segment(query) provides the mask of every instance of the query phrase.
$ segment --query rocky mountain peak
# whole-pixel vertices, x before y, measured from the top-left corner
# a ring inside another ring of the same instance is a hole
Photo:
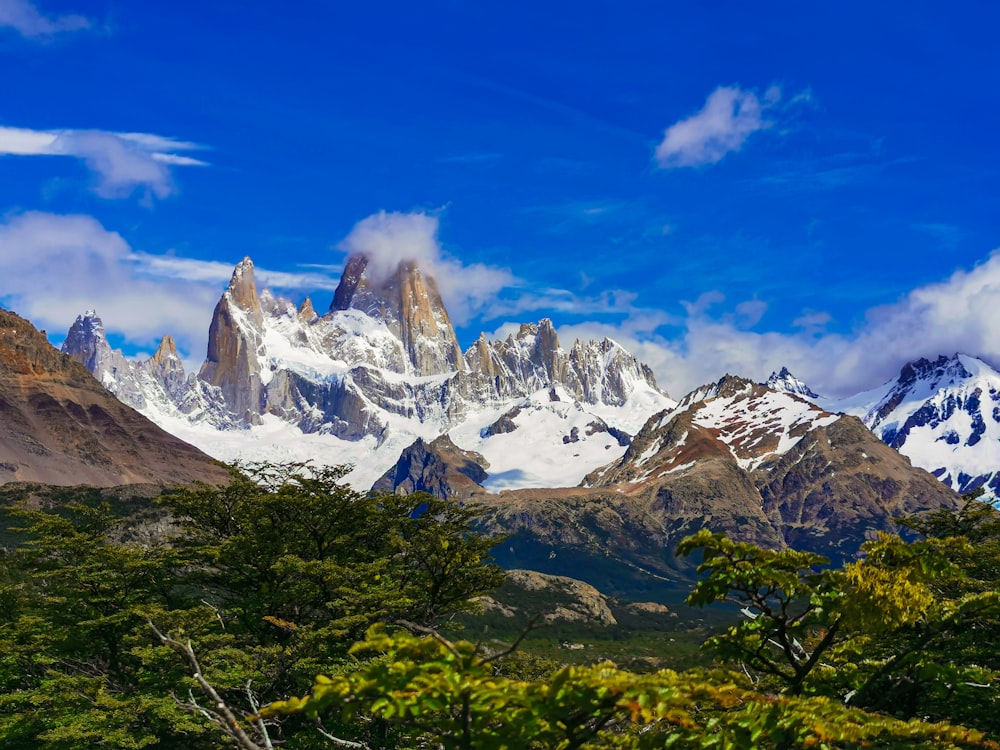
[[[861,417],[867,427],[888,444],[956,490],[965,493],[983,485],[995,494],[1000,494],[1000,473],[997,469],[997,447],[1000,442],[1000,373],[984,361],[964,354],[956,354],[932,359],[917,359],[903,366],[897,379],[872,392],[872,400],[862,403],[848,401],[843,410]]]
[[[369,260],[363,255],[355,255],[348,259],[331,306],[331,312],[355,309],[383,323],[403,344],[414,373],[418,375],[432,375],[465,370],[465,363],[453,327],[434,278],[412,260],[400,261],[393,273],[384,278],[373,277],[369,272]]]
[[[923,358],[909,362],[902,367],[898,381],[900,387],[909,387],[919,381],[926,381],[930,387],[940,387],[945,380],[950,380],[951,384],[973,376],[963,364],[962,356],[956,353],[950,357],[942,355],[933,361]]]
[[[252,260],[247,256],[235,267],[229,286],[216,305],[210,326],[207,356],[199,374],[200,380],[219,388],[233,415],[250,423],[259,423],[262,406],[261,364],[258,354],[262,346],[263,312],[257,291]]]
[[[756,389],[763,389],[767,386],[761,386],[748,379],[743,377],[726,374],[715,383],[706,384],[688,393],[680,402],[679,408],[685,408],[697,403],[718,397],[724,397],[729,398],[743,394],[748,396],[754,393]]]
[[[119,375],[127,373],[131,365],[120,351],[112,349],[107,339],[103,322],[94,309],[90,309],[76,319],[69,330],[60,351],[68,355],[88,369],[104,386],[118,395],[115,387]]]
[[[152,358],[153,362],[159,365],[163,364],[168,360],[172,359],[179,360],[179,357],[173,337],[169,335],[163,335],[157,349]]]
[[[262,320],[262,310],[255,279],[254,266],[251,258],[247,256],[241,262],[236,265],[228,287],[224,297],[236,308],[250,314],[254,322],[259,326]]]
[[[103,323],[95,310],[89,309],[82,315],[78,316],[69,330],[60,351],[69,355],[82,364],[89,370],[94,373],[100,364],[111,353],[111,348],[107,340]]]
[[[311,298],[307,296],[298,308],[297,313],[300,320],[305,323],[308,323],[314,320],[317,316]]]
[[[780,370],[772,373],[764,385],[776,391],[790,393],[812,399],[820,398],[820,396],[811,390],[806,383],[793,375],[784,365]]]

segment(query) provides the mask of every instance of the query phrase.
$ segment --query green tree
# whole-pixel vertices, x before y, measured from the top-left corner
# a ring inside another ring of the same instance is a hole
[[[401,620],[432,626],[471,606],[469,598],[491,591],[504,577],[488,556],[493,542],[471,528],[475,510],[425,496],[367,496],[342,485],[344,470],[288,466],[261,466],[233,473],[232,481],[223,487],[200,486],[165,496],[162,500],[178,530],[174,539],[147,545],[123,543],[117,530],[129,521],[113,514],[96,492],[83,491],[78,502],[15,510],[25,542],[0,560],[0,746],[16,748],[145,747],[209,748],[232,743],[213,706],[202,694],[204,678],[239,717],[253,712],[260,704],[306,690],[317,672],[358,668],[360,661],[347,650],[375,622]],[[305,748],[327,744],[312,722],[292,717],[247,725],[263,741]],[[178,656],[174,644],[190,641],[198,656],[200,680]],[[388,735],[385,723],[364,722],[364,732]],[[177,638],[158,638],[148,623]]]
[[[111,542],[108,534],[120,521],[99,498],[87,497],[90,503],[74,502],[57,512],[25,508],[13,511],[28,539],[20,548],[5,555],[0,570],[0,596],[4,605],[0,614],[0,745],[6,748],[50,748],[170,746],[170,740],[208,731],[177,708],[166,691],[142,694],[137,690],[145,665],[132,651],[136,641],[136,625],[153,614],[178,605],[174,576],[177,556],[169,547],[148,548]]]
[[[977,732],[944,724],[899,720],[846,707],[841,702],[821,697],[771,697],[743,684],[733,675],[663,672],[650,675],[632,674],[605,663],[590,667],[564,667],[545,680],[515,680],[497,673],[496,658],[482,654],[473,643],[451,642],[437,634],[420,637],[404,631],[392,633],[376,626],[353,650],[361,656],[378,655],[355,672],[318,677],[309,695],[265,707],[264,716],[304,715],[313,717],[336,716],[348,721],[359,712],[394,725],[400,748],[432,747],[447,750],[560,749],[596,749],[711,748],[735,750],[750,748],[887,748],[920,747],[948,748],[999,747]],[[360,741],[358,748],[385,747]]]
[[[996,648],[1000,610],[997,511],[971,498],[958,512],[943,511],[904,522],[926,537],[913,543],[885,533],[862,546],[862,558],[839,569],[827,568],[824,557],[788,550],[766,550],[703,531],[683,541],[680,554],[701,553],[700,572],[704,575],[687,601],[696,606],[727,600],[741,607],[745,618],[707,643],[724,663],[738,666],[760,682],[760,686],[792,695],[810,694],[831,696],[858,707],[907,719],[922,717],[966,724],[992,733],[1000,730],[1000,672]]]

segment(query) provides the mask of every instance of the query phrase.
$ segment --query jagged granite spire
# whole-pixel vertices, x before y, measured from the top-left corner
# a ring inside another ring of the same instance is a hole
[[[262,371],[259,354],[262,347],[263,313],[257,291],[252,260],[247,256],[235,268],[229,285],[216,306],[210,326],[207,357],[199,373],[199,379],[220,389],[227,405],[236,417],[250,423],[259,423],[263,405]]]
[[[368,271],[369,261],[365,255],[353,255],[347,262],[330,308],[331,312],[356,309],[384,323],[392,333],[401,340],[415,375],[432,375],[465,370],[465,362],[451,322],[440,295],[435,279],[423,270],[413,261],[401,261],[394,272],[384,279],[372,277]]]
[[[536,324],[522,324],[517,332],[502,340],[490,341],[483,334],[464,354],[469,372],[490,381],[501,396],[530,393],[543,388],[562,387],[577,400],[587,403],[624,404],[638,383],[644,383],[654,391],[658,391],[652,371],[615,342],[607,338],[602,341],[575,342],[569,352],[563,350],[551,319],[544,318]]]
[[[90,309],[76,319],[69,330],[60,351],[69,355],[89,370],[97,380],[110,389],[117,379],[118,373],[125,373],[129,367],[129,363],[121,353],[112,349],[107,339],[103,322],[94,309]]]

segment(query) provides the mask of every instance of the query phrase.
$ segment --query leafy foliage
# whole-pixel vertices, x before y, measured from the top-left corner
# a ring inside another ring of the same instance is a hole
[[[347,650],[375,622],[405,619],[428,627],[470,606],[470,599],[500,585],[504,575],[488,558],[493,541],[472,530],[475,510],[426,496],[365,496],[341,484],[344,470],[289,466],[254,466],[234,473],[226,487],[198,486],[162,498],[179,527],[171,542],[145,546],[115,541],[122,519],[93,497],[61,507],[22,507],[14,512],[26,541],[2,559],[0,598],[0,746],[16,748],[143,747],[214,748],[221,742],[217,723],[205,720],[212,708],[198,698],[200,686],[170,646],[153,636],[149,622],[196,644],[202,667],[222,699],[247,714],[268,701],[307,689],[317,672],[358,666]],[[294,718],[259,726],[261,737],[276,743],[301,732],[300,747],[326,744],[312,726]]]
[[[926,746],[940,748],[993,747],[980,733],[949,725],[899,720],[846,707],[827,698],[772,697],[757,692],[727,676],[665,671],[651,675],[634,675],[606,663],[590,667],[564,667],[546,680],[515,680],[497,674],[494,658],[483,656],[471,642],[452,643],[437,635],[420,638],[406,632],[391,634],[377,626],[353,649],[356,654],[381,656],[363,669],[349,674],[318,678],[310,695],[267,706],[265,715],[303,714],[316,717],[330,713],[346,723],[361,712],[399,727],[401,747],[438,747],[448,750],[500,750],[504,748],[716,748],[720,749],[818,747],[834,748]]]
[[[163,497],[178,532],[167,544],[122,542],[121,518],[91,492],[58,507],[23,506],[15,512],[24,543],[0,556],[0,746],[14,748],[305,748],[628,748],[713,748],[1000,747],[986,737],[1000,734],[1000,658],[995,647],[1000,629],[1000,520],[996,511],[971,499],[958,513],[940,512],[902,522],[924,538],[912,543],[886,534],[864,545],[862,558],[834,570],[819,554],[766,550],[703,531],[683,542],[681,552],[700,555],[702,577],[689,598],[692,605],[735,602],[745,618],[706,644],[720,660],[714,669],[634,674],[608,663],[552,668],[512,650],[497,653],[440,635],[440,625],[504,579],[488,555],[494,541],[474,532],[475,509],[423,496],[363,496],[341,485],[343,470],[261,465],[236,471],[226,487],[200,486]]]
[[[903,523],[926,537],[913,543],[885,533],[862,547],[863,557],[838,569],[823,568],[824,558],[790,550],[763,550],[704,530],[682,542],[680,553],[702,552],[699,571],[705,574],[688,601],[696,606],[727,600],[743,607],[745,619],[706,643],[723,661],[747,671],[760,684],[791,695],[810,694],[836,697],[851,705],[908,719],[916,717],[959,722],[996,735],[1000,728],[1000,663],[995,646],[1000,635],[1000,524],[996,510],[969,497],[959,512],[939,511],[924,517],[905,519]]]

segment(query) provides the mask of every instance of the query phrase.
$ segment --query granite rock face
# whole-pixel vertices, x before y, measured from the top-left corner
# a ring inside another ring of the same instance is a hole
[[[246,257],[235,269],[228,288],[216,306],[210,326],[207,356],[198,376],[199,380],[219,389],[229,411],[239,419],[251,424],[259,423],[263,408],[263,393],[262,370],[260,359],[263,352],[264,317],[256,287],[253,262]]]
[[[331,312],[353,309],[358,310],[375,320],[384,323],[390,332],[402,342],[409,365],[415,375],[431,375],[464,369],[464,360],[451,322],[433,277],[426,274],[412,261],[400,262],[393,273],[384,278],[374,278],[368,272],[368,259],[362,255],[355,255],[348,260],[330,308]]]
[[[401,494],[409,494],[415,492],[426,492],[442,498],[466,499],[482,491],[481,483],[486,480],[489,465],[481,455],[459,449],[446,434],[429,443],[420,439],[403,451],[398,462],[372,487],[372,491],[385,491]]]

